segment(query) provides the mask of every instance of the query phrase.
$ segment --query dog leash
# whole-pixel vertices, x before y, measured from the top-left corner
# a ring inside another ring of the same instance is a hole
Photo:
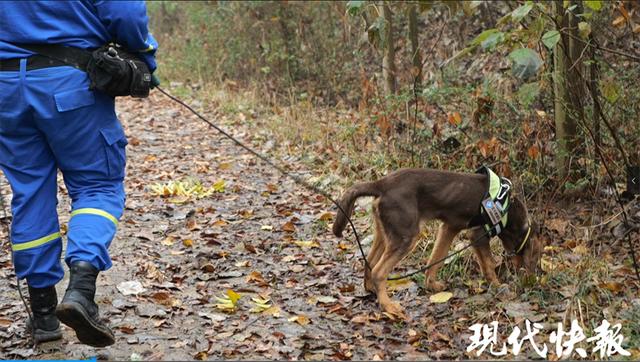
[[[239,146],[258,158],[281,173],[285,176],[290,178],[296,183],[316,193],[321,195],[331,202],[345,215],[350,226],[353,232],[359,249],[366,268],[371,272],[372,269],[368,261],[363,248],[360,237],[350,217],[335,199],[329,193],[291,173],[281,166],[276,164],[266,157],[237,139],[227,132],[210,121],[184,102],[158,86],[154,87],[169,98],[187,109],[203,121]],[[424,271],[460,253],[470,247],[475,245],[478,240],[488,235],[488,231],[484,231],[486,232],[461,249],[442,258],[420,269],[404,275],[395,277],[390,277],[386,280],[397,280],[407,278]]]
[[[28,317],[28,323],[30,327],[31,337],[31,345],[35,347],[37,344],[35,338],[35,326],[33,316],[31,311],[26,301],[22,292],[21,286],[21,282],[16,273],[16,287],[20,298],[27,313]],[[0,188],[0,207],[3,213],[1,223],[2,223],[7,234],[7,241],[11,250],[11,232],[9,226],[7,222],[8,214],[5,202],[4,195]],[[14,264],[14,255],[13,250],[11,252],[12,264]]]

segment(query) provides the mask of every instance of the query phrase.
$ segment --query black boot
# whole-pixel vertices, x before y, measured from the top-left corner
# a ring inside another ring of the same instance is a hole
[[[38,343],[46,342],[61,339],[62,335],[60,328],[60,324],[55,314],[57,303],[57,294],[54,286],[42,288],[34,288],[30,286],[28,288],[33,319],[29,325],[28,323],[28,328],[32,330],[34,341]]]
[[[56,315],[60,321],[74,330],[78,339],[85,344],[96,347],[104,347],[114,344],[115,340],[113,332],[102,322],[99,319],[98,307],[94,300],[96,288],[96,281],[99,271],[88,262],[80,261],[70,266],[70,279],[68,287],[62,301],[58,306],[56,310]]]

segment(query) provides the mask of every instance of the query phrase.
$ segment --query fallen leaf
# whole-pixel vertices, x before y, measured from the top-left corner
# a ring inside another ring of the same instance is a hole
[[[8,319],[2,318],[0,318],[0,328],[6,329],[10,327],[12,325],[13,321]]]
[[[429,299],[432,303],[445,303],[450,299],[453,297],[453,293],[449,292],[439,292],[441,293],[437,293],[430,296]]]
[[[227,295],[231,301],[235,304],[237,303],[237,302],[241,297],[242,296],[238,293],[237,293],[230,289],[229,288],[226,292]]]
[[[175,242],[175,240],[173,236],[168,236],[160,242],[162,243],[160,244],[167,246],[172,246]]]
[[[316,241],[295,241],[294,243],[298,246],[302,248],[319,248],[320,246],[320,244]]]
[[[230,289],[227,289],[225,297],[215,297],[218,302],[215,306],[217,309],[227,312],[233,312],[236,310],[238,301],[241,297],[241,295],[237,293]]]
[[[276,317],[280,317],[280,309],[279,307],[274,305],[266,310],[265,310],[261,313],[265,315],[270,315]]]
[[[606,289],[614,293],[618,293],[624,289],[624,285],[622,283],[618,282],[603,282],[605,283],[600,283],[598,286],[601,288]]]
[[[360,314],[355,316],[351,319],[351,323],[360,324],[364,324],[368,322],[369,320],[369,316],[365,314]]]
[[[258,271],[253,271],[248,275],[246,279],[247,283],[255,282],[256,283],[262,286],[268,286],[268,284],[265,280],[261,273]]]
[[[213,224],[215,226],[220,226],[218,227],[225,226],[229,223],[228,222],[222,219],[220,219],[216,220]]]
[[[298,315],[287,319],[290,322],[296,322],[301,325],[303,326],[308,324],[311,322],[309,318],[304,315]]]
[[[589,248],[582,244],[578,245],[574,248],[571,250],[575,253],[581,255],[585,255],[589,254]]]
[[[118,328],[122,333],[127,334],[134,334],[135,331],[135,327],[134,326],[124,325],[123,326],[119,326]]]
[[[135,280],[131,281],[122,282],[117,285],[117,289],[125,296],[130,295],[136,295],[145,292],[146,290],[139,281]]]
[[[511,302],[504,304],[503,308],[504,308],[507,314],[508,315],[514,318],[526,318],[530,317],[535,314],[530,304],[523,302]]]
[[[198,312],[198,316],[207,318],[214,322],[219,322],[223,321],[227,319],[227,316],[223,314],[214,313],[202,312]]]
[[[333,214],[329,212],[326,212],[322,214],[318,217],[318,220],[328,222],[326,221],[331,221],[333,218]]]
[[[319,296],[321,297],[317,297],[317,302],[325,304],[329,304],[336,303],[338,300],[335,298],[331,296]]]
[[[554,218],[556,219],[547,220],[545,223],[548,229],[558,232],[560,235],[564,235],[569,222],[566,220],[558,218]]]
[[[622,26],[626,21],[625,17],[623,16],[618,16],[617,18],[612,21],[612,25],[618,27],[618,26]]]
[[[212,189],[216,192],[221,193],[225,191],[225,181],[223,180],[219,180],[213,184]]]
[[[194,355],[194,360],[206,360],[208,356],[208,355],[207,351],[201,351]]]
[[[455,112],[451,114],[449,114],[448,119],[451,124],[456,126],[461,124],[462,120],[462,118],[459,112]]]
[[[189,219],[186,224],[186,227],[191,231],[196,231],[201,229],[199,225],[197,223],[195,219]]]
[[[254,306],[250,311],[254,313],[260,313],[269,310],[272,306],[269,299],[253,298],[251,298]]]
[[[283,225],[281,229],[284,231],[289,232],[294,232],[295,230],[295,226],[290,220]]]

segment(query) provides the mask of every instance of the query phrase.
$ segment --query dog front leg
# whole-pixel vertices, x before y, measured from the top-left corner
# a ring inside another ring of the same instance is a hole
[[[439,228],[435,244],[427,265],[429,265],[445,257],[455,236],[459,233],[459,230],[452,228],[445,224],[442,224]],[[434,291],[440,291],[445,289],[445,284],[441,282],[436,281],[438,271],[442,264],[443,263],[439,263],[431,266],[425,273],[425,285],[427,289]]]
[[[477,258],[478,263],[482,272],[486,279],[492,286],[496,286],[500,284],[500,283],[495,272],[496,264],[491,252],[489,243],[480,245],[472,247]]]

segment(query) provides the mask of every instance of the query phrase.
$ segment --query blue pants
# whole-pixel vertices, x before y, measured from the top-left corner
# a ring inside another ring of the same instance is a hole
[[[13,196],[11,206],[13,217],[11,236],[15,270],[19,278],[26,278],[30,286],[40,288],[53,285],[62,279],[64,272],[60,262],[62,245],[57,212],[57,170],[61,170],[72,204],[71,218],[68,227],[68,241],[65,260],[69,265],[77,261],[87,261],[100,270],[108,269],[111,265],[108,248],[116,232],[117,224],[124,208],[125,196],[123,188],[126,138],[115,113],[114,99],[102,93],[89,90],[89,80],[86,73],[71,67],[53,67],[26,71],[26,60],[22,59],[19,71],[0,71],[0,165],[12,188]]]

